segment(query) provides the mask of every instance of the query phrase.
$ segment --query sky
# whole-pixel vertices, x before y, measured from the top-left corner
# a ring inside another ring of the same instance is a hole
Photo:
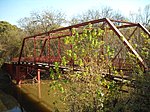
[[[111,8],[114,10],[118,11],[122,14],[126,16],[128,16],[130,12],[135,13],[137,13],[138,9],[143,9],[146,5],[150,4],[150,0],[0,0],[0,21],[6,21],[14,25],[18,25],[17,21],[22,18],[27,17],[29,17],[31,12],[35,11],[39,11],[50,9],[62,11],[68,17],[66,18],[71,18],[71,17],[84,12],[89,9],[101,9],[102,7],[106,7],[106,6]]]

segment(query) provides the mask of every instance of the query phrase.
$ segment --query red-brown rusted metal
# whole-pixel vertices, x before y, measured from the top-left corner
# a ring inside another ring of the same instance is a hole
[[[42,47],[41,50],[39,58],[41,57],[44,51],[45,46],[47,41],[47,39],[45,39]]]
[[[142,24],[138,23],[138,25],[143,31],[149,35],[150,38],[150,33]]]
[[[61,51],[61,47],[60,38],[58,38],[58,51],[57,51],[58,53],[58,57],[61,58],[61,53],[60,55]]]
[[[51,59],[50,54],[50,35],[48,38],[48,52],[47,57],[48,55],[48,60],[49,62],[48,63],[50,64],[50,57]]]
[[[22,54],[23,52],[24,47],[25,43],[25,39],[26,40],[24,37],[23,42],[21,48],[20,55],[19,56],[18,65],[20,63]]]
[[[40,76],[41,70],[39,69],[37,69],[37,73],[38,71],[37,76],[38,83],[40,83]]]
[[[36,38],[34,36],[34,56],[33,54],[34,58],[34,63],[36,63]]]
[[[62,45],[61,38],[65,38],[67,36],[72,36],[72,31],[71,33],[72,28],[76,28],[80,35],[82,33],[84,26],[88,25],[89,24],[97,24],[101,23],[99,27],[100,28],[105,31],[105,36],[108,37],[107,31],[109,30],[113,31],[129,51],[133,53],[137,58],[142,66],[146,69],[148,69],[148,68],[146,64],[142,58],[129,42],[130,39],[137,29],[137,28],[141,28],[150,38],[150,32],[142,25],[138,23],[134,23],[120,20],[114,20],[106,18],[102,18],[104,19],[100,19],[86,22],[70,26],[61,28],[55,30],[49,31],[45,33],[41,33],[33,36],[25,37],[23,40],[22,46],[20,52],[19,58],[14,59],[13,62],[18,62],[18,66],[16,66],[16,71],[18,78],[15,80],[21,79],[19,75],[20,73],[20,69],[19,69],[21,62],[34,63],[34,64],[41,63],[46,63],[49,65],[55,62],[61,62],[61,48],[63,47]],[[31,40],[29,39],[33,40],[33,52],[34,52],[32,57],[27,57],[23,55],[23,51],[25,50],[25,45],[27,45],[27,40]],[[128,27],[136,27],[128,37],[128,39],[121,33],[120,29],[126,28],[130,28]],[[122,51],[123,47],[121,47],[116,54],[113,60],[112,58],[112,61],[114,61],[114,65],[118,65],[121,69],[121,63],[123,63],[123,60],[118,58],[119,59],[116,59],[117,57],[120,53]],[[37,49],[38,49],[37,45],[39,40],[43,40],[39,55],[38,56]],[[53,44],[53,39],[55,39],[57,41],[55,42],[57,54],[55,54],[52,48],[54,43]],[[110,40],[103,37],[102,36],[102,41],[106,41],[106,43]],[[39,69],[44,69],[33,65],[33,68],[38,70]],[[101,51],[103,55],[104,53],[104,49],[102,46]],[[73,48],[73,47],[71,44],[70,47],[71,51]],[[70,61],[71,62],[74,66],[72,58]],[[25,64],[21,66],[29,66]],[[124,65],[128,66],[127,64]],[[37,78],[40,79],[40,77]],[[118,23],[120,24],[115,24]]]

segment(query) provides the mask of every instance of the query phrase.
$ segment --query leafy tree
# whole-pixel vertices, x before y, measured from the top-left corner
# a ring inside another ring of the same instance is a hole
[[[66,103],[68,108],[65,110],[69,112],[75,112],[73,111],[80,112],[104,112],[110,109],[109,107],[113,108],[116,102],[115,101],[119,96],[120,98],[120,94],[118,94],[119,87],[116,82],[112,81],[107,81],[103,76],[104,71],[109,69],[112,65],[111,61],[107,60],[106,61],[106,57],[111,57],[113,54],[113,50],[111,50],[109,46],[102,40],[104,32],[105,31],[98,28],[95,28],[90,24],[84,28],[82,33],[80,35],[77,29],[72,29],[72,36],[69,36],[64,39],[65,44],[68,45],[72,44],[72,49],[65,50],[66,54],[66,56],[62,57],[63,59],[61,64],[66,66],[67,63],[69,63],[68,60],[73,60],[73,65],[74,65],[72,69],[79,69],[83,72],[73,72],[71,71],[68,73],[60,77],[64,80],[60,83],[58,82],[61,80],[55,81],[57,80],[54,80],[54,85],[52,82],[50,86],[52,88],[60,89],[61,86],[61,92],[65,95],[62,99],[62,101]],[[101,51],[103,46],[107,47],[106,48],[104,55]],[[69,82],[65,85],[68,85],[67,88],[63,87],[63,86],[62,82]],[[50,74],[51,77],[56,77],[58,73],[54,74]],[[55,85],[57,81],[57,83],[59,86]],[[61,78],[56,78],[59,79]]]
[[[0,21],[0,57],[1,57],[0,61],[1,61],[0,63],[3,64],[1,63],[5,61],[9,61],[13,58],[12,57],[18,56],[19,52],[20,52],[19,50],[21,45],[21,41],[24,36],[24,34],[21,29],[20,29],[16,26],[12,25],[9,23],[5,21]]]
[[[40,13],[41,12],[32,12],[30,15],[30,17],[26,17],[19,20],[18,22],[21,27],[22,28],[23,28],[25,32],[29,35],[32,35],[44,32],[48,32],[47,31],[55,29],[61,27],[64,22],[65,22],[65,18],[63,13],[59,11],[51,10],[45,10]]]
[[[141,23],[148,28],[150,28],[150,4],[149,4],[145,6],[143,10],[139,9],[138,12],[139,13],[131,13],[129,19],[130,21],[134,22]]]
[[[115,11],[109,7],[105,7],[100,9],[94,10],[90,10],[90,9],[85,12],[74,17],[72,19],[70,23],[73,24],[80,23],[92,20],[103,18],[109,18],[119,20],[125,20],[125,17],[120,13]]]
[[[144,9],[143,16],[143,22],[142,22],[145,26],[149,26],[150,28],[150,4],[148,5],[146,5]]]

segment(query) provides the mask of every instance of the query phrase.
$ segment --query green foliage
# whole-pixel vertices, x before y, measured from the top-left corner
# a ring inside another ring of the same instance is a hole
[[[23,31],[22,33],[21,29],[17,28],[16,26],[12,25],[7,22],[3,21],[0,21],[0,57],[2,57],[2,60],[1,58],[0,63],[4,62],[5,61],[10,61],[12,57],[17,56],[18,56],[20,47],[21,45],[21,41],[24,36]]]
[[[84,66],[87,65],[88,61],[88,60],[95,59],[97,58],[99,54],[99,50],[100,48],[104,43],[103,41],[99,41],[99,37],[100,39],[103,33],[103,30],[97,29],[92,29],[92,25],[90,24],[85,28],[84,27],[83,32],[84,33],[80,34],[76,31],[77,30],[73,28],[72,31],[72,36],[67,36],[69,37],[65,38],[65,44],[70,44],[72,45],[72,49],[66,51],[67,56],[73,59],[75,64],[80,65],[80,67],[84,65]]]
[[[148,111],[149,107],[149,87],[150,83],[149,79],[149,75],[144,75],[143,70],[139,65],[136,56],[129,52],[126,58],[130,58],[129,63],[133,65],[133,71],[128,75],[133,75],[133,81],[124,81],[124,78],[119,82],[108,79],[102,75],[105,71],[109,69],[113,75],[124,77],[124,71],[116,71],[114,66],[113,68],[112,63],[109,59],[112,59],[114,56],[116,48],[110,45],[105,43],[102,38],[105,31],[98,28],[95,28],[90,24],[83,29],[83,33],[79,33],[74,27],[72,30],[72,36],[68,36],[64,41],[66,45],[72,45],[71,49],[66,50],[66,55],[62,59],[62,65],[67,65],[69,59],[74,61],[75,67],[79,68],[83,72],[70,72],[66,74],[63,74],[64,85],[65,85],[67,81],[67,89],[65,86],[59,85],[59,82],[56,81],[53,86],[59,90],[63,93],[62,100],[67,106],[66,111],[71,112],[127,112],[125,111],[132,112],[136,112],[134,111],[140,112],[144,111],[144,112]],[[142,33],[142,38],[145,38],[143,42],[144,42],[141,52],[145,59],[148,59],[149,55],[148,50],[149,52],[149,38]],[[135,37],[132,37],[131,44],[134,44],[133,39],[135,42]],[[101,48],[105,48],[104,49],[105,54],[101,53]],[[128,91],[127,93],[123,91],[124,89]],[[57,82],[58,86],[54,85]],[[56,69],[57,72],[57,66]]]
[[[149,95],[150,91],[150,72],[146,72],[146,73],[141,72],[142,70],[138,67],[136,67],[135,70],[136,71],[135,74],[134,88],[133,91],[130,92],[130,96],[128,98],[129,101],[127,107],[128,108],[132,111],[130,112],[148,112],[150,107],[150,93]]]
[[[56,62],[54,63],[54,67],[49,69],[50,77],[52,80],[60,79],[61,75],[62,75],[59,68],[59,64],[60,63]]]
[[[67,111],[72,112],[94,112],[92,111],[99,112],[104,111],[104,105],[108,107],[108,104],[105,105],[104,101],[105,102],[109,102],[108,100],[112,100],[115,96],[116,99],[115,93],[119,90],[115,88],[119,88],[115,82],[109,82],[102,77],[102,71],[107,68],[109,68],[109,65],[111,65],[111,62],[107,62],[107,64],[105,64],[106,60],[103,58],[106,56],[111,57],[113,56],[114,50],[109,47],[111,46],[105,46],[107,48],[105,56],[103,55],[102,55],[100,51],[101,49],[104,45],[105,44],[103,40],[102,41],[104,31],[98,28],[94,28],[90,23],[88,26],[83,29],[83,33],[79,34],[77,30],[74,27],[72,30],[72,36],[68,36],[64,41],[66,45],[72,45],[72,49],[66,50],[66,56],[65,58],[64,56],[62,61],[63,65],[66,65],[66,58],[74,61],[74,63],[79,69],[83,69],[82,73],[78,73],[72,72],[65,74],[65,79],[69,81],[69,86],[67,86],[67,89],[62,89],[65,96],[64,103],[65,101],[68,106],[68,107]],[[107,98],[107,101],[105,98],[111,96],[111,99]],[[101,61],[101,65],[97,62]]]

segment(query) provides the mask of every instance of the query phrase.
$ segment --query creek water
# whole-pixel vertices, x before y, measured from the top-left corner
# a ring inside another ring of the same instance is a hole
[[[57,91],[48,91],[50,90],[49,83],[50,85],[50,81],[43,80],[45,81],[41,81],[41,83],[37,83],[31,84],[33,83],[29,84],[31,83],[26,84],[22,84],[19,86],[14,86],[13,89],[16,94],[15,96],[19,103],[24,107],[27,112],[53,112],[57,110],[61,111],[62,112],[65,110],[64,106],[62,102],[60,100],[61,94],[60,96],[59,91],[55,92]]]
[[[11,86],[11,81],[9,76],[6,72],[1,69],[0,70],[0,112],[26,112],[20,105],[16,99],[11,95],[7,93],[11,93],[11,88],[10,90]]]
[[[30,81],[26,83],[20,85],[20,86],[15,84],[10,78],[6,71],[2,71],[0,68],[0,96],[5,96],[5,97],[1,99],[5,100],[2,102],[7,105],[4,106],[8,108],[3,109],[0,104],[0,112],[53,112],[58,110],[62,112],[65,111],[64,104],[61,102],[59,102],[60,100],[61,95],[58,93],[61,91],[50,91],[50,87],[49,86],[50,84],[50,80],[42,80],[41,83],[33,83]],[[4,103],[6,102],[11,102],[9,103]]]

